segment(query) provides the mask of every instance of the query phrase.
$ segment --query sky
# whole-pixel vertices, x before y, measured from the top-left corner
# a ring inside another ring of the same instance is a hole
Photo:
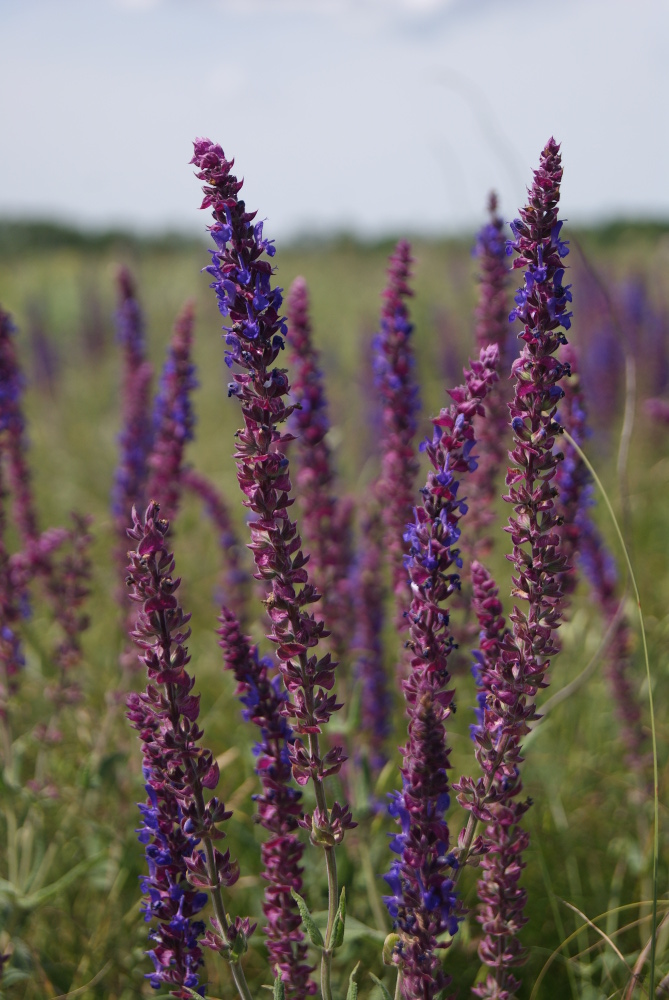
[[[616,217],[669,217],[669,135],[665,109],[669,95],[669,1],[661,0],[249,0],[0,0],[0,217],[46,218],[96,228],[113,225],[154,232],[173,227],[194,234],[207,223],[199,208],[199,185],[189,164],[194,136],[209,136],[234,157],[248,206],[258,209],[269,235],[280,237],[348,231],[364,237],[450,233],[473,229],[482,221],[489,189],[498,190],[504,217],[515,218],[545,142],[552,134],[562,145],[564,169],[562,215],[574,223]]]

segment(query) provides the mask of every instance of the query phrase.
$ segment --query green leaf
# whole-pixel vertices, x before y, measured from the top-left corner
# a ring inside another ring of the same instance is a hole
[[[93,857],[84,860],[65,873],[61,878],[37,891],[23,896],[18,896],[16,902],[18,907],[25,910],[32,910],[64,889],[99,861],[105,852],[101,852]]]
[[[323,948],[324,944],[323,936],[315,923],[303,898],[293,889],[291,889],[291,894],[297,905],[303,922],[311,941],[316,947]]]
[[[338,909],[334,920],[332,936],[331,948],[335,949],[339,947],[343,944],[345,928],[346,912],[346,902],[345,887],[342,887]]]
[[[10,968],[3,972],[2,979],[2,984],[5,988],[10,987],[17,983],[31,978],[30,974],[23,970],[16,968]]]
[[[346,1000],[357,1000],[358,994],[358,985],[355,979],[355,977],[361,964],[359,960],[358,962],[352,971],[349,978],[349,983]]]
[[[369,973],[370,976],[375,983],[380,989],[385,1000],[393,1000],[390,994],[385,986],[377,976],[372,973]]]
[[[278,974],[274,981],[273,990],[273,1000],[285,1000],[285,986],[280,974]]]

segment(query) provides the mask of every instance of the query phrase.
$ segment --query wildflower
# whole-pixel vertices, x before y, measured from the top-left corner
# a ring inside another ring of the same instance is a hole
[[[485,418],[478,419],[475,426],[478,455],[478,466],[468,484],[470,514],[462,541],[463,547],[472,555],[490,552],[493,542],[488,530],[495,517],[494,505],[498,495],[497,481],[507,450],[506,440],[510,433],[505,383],[497,382],[486,399]],[[504,236],[504,224],[497,212],[497,196],[492,192],[489,203],[490,220],[478,234],[474,252],[480,267],[478,304],[476,310],[476,337],[479,348],[495,343],[503,354],[508,336],[509,327],[508,282],[509,269],[506,263],[506,246]]]
[[[180,581],[173,578],[174,560],[163,541],[170,525],[159,517],[157,504],[151,502],[142,521],[133,508],[133,526],[127,534],[138,543],[136,550],[130,553],[129,578],[130,598],[139,608],[132,636],[139,649],[150,681],[144,693],[128,695],[128,718],[141,737],[148,801],[140,808],[143,820],[139,840],[145,844],[149,874],[143,883],[146,919],[157,918],[159,922],[150,934],[155,946],[149,951],[156,971],[148,977],[156,990],[163,984],[178,988],[174,995],[187,998],[187,989],[198,989],[198,969],[202,963],[198,939],[204,934],[204,923],[193,919],[205,904],[204,887],[211,891],[215,909],[214,930],[202,939],[207,946],[228,955],[235,984],[243,997],[249,997],[239,959],[242,950],[230,953],[230,943],[238,925],[229,921],[220,892],[222,886],[232,886],[240,873],[236,862],[213,846],[225,836],[217,827],[232,815],[215,795],[205,803],[204,789],[216,790],[219,769],[210,751],[198,745],[203,735],[197,724],[200,697],[192,694],[195,679],[185,670],[190,658],[185,644],[189,636],[188,615],[181,610],[176,595]]]
[[[242,369],[233,373],[233,394],[240,404],[245,426],[237,432],[236,462],[239,485],[255,518],[249,524],[257,578],[272,585],[266,603],[271,624],[269,638],[275,643],[288,698],[282,710],[296,733],[289,754],[294,778],[301,786],[313,780],[317,808],[302,821],[315,843],[323,846],[328,874],[329,898],[328,921],[321,967],[323,992],[330,991],[330,946],[338,902],[335,847],[354,824],[348,807],[335,803],[329,810],[323,781],[340,770],[346,758],[341,747],[336,745],[321,756],[318,737],[333,713],[341,707],[333,691],[335,665],[329,653],[319,657],[315,649],[326,633],[323,623],[306,610],[319,596],[309,579],[296,525],[288,516],[291,486],[288,459],[282,449],[290,438],[279,430],[295,408],[284,401],[290,389],[286,371],[273,365],[284,345],[286,326],[279,313],[282,302],[281,290],[271,286],[272,267],[263,255],[274,256],[273,244],[263,237],[263,223],[256,223],[238,196],[242,183],[236,179],[221,147],[206,139],[197,139],[193,160],[205,185],[202,207],[213,207],[214,224],[209,229],[216,245],[209,268],[221,313],[231,319],[226,328],[227,364]]]
[[[197,384],[191,354],[194,317],[194,304],[188,302],[177,319],[168,357],[162,375],[159,392],[155,402],[153,418],[153,444],[147,463],[150,470],[145,494],[159,501],[166,520],[172,520],[176,515],[182,488],[182,476],[183,456],[186,443],[193,438],[195,421],[191,401],[191,393]]]
[[[271,969],[279,968],[289,1000],[316,992],[316,984],[309,978],[313,968],[305,962],[307,950],[301,926],[301,916],[290,891],[302,892],[302,845],[295,832],[302,814],[301,793],[290,786],[291,768],[288,751],[293,735],[287,720],[281,713],[288,696],[281,686],[280,674],[271,677],[272,659],[259,657],[257,647],[251,647],[233,614],[224,607],[220,615],[219,644],[222,648],[226,668],[232,671],[238,683],[237,694],[244,706],[243,717],[260,729],[260,742],[255,746],[256,771],[262,783],[262,794],[254,796],[258,811],[257,819],[270,834],[270,839],[264,842],[261,849],[263,876],[267,881],[263,909],[268,922],[265,929]]]
[[[510,969],[522,961],[522,949],[514,936],[522,923],[523,894],[516,887],[521,855],[529,840],[517,823],[526,808],[516,799],[520,789],[514,743],[530,730],[527,723],[535,717],[533,698],[546,683],[545,674],[558,648],[555,637],[562,613],[561,575],[569,568],[560,547],[554,478],[562,455],[554,451],[555,437],[560,430],[555,411],[564,391],[556,384],[570,370],[554,356],[560,345],[566,342],[562,328],[569,329],[571,292],[563,283],[565,270],[560,263],[568,251],[556,213],[562,174],[559,147],[552,138],[543,151],[526,206],[511,226],[515,239],[507,247],[518,252],[512,267],[525,269],[524,284],[516,295],[516,307],[509,317],[524,322],[520,339],[525,343],[511,370],[515,378],[515,396],[509,407],[514,440],[506,482],[510,492],[503,498],[514,506],[507,529],[513,541],[512,561],[515,572],[512,596],[527,602],[526,612],[515,606],[510,616],[512,627],[496,637],[499,648],[482,673],[484,679],[497,669],[495,697],[502,684],[511,685],[509,715],[492,712],[489,696],[486,701],[483,730],[499,753],[496,729],[513,726],[504,743],[504,756],[496,766],[488,748],[488,773],[511,781],[512,806],[507,810],[501,804],[486,834],[488,852],[481,863],[485,873],[479,885],[486,934],[478,950],[483,961],[494,971],[474,991],[478,997],[511,997],[520,985]],[[476,795],[461,782],[461,795],[476,808]]]
[[[464,498],[459,497],[460,479],[475,470],[473,419],[483,413],[482,402],[497,378],[498,346],[492,345],[480,352],[480,357],[465,374],[465,384],[451,391],[453,404],[433,419],[434,434],[424,447],[432,465],[423,492],[423,504],[414,508],[414,520],[404,533],[409,549],[406,565],[413,597],[409,612],[409,648],[411,652],[411,674],[402,684],[409,718],[409,740],[401,750],[403,788],[394,798],[390,808],[402,830],[391,842],[391,849],[399,855],[386,879],[393,892],[385,900],[400,935],[395,957],[400,966],[403,994],[409,1000],[430,1000],[448,984],[436,952],[449,944],[437,940],[445,930],[452,936],[457,932],[459,911],[453,877],[457,868],[445,814],[450,802],[448,775],[450,763],[444,727],[452,711],[453,690],[449,688],[448,660],[453,644],[446,604],[460,586],[459,523],[467,508]]]
[[[234,528],[226,502],[218,489],[209,479],[190,467],[182,469],[181,478],[182,487],[199,497],[219,534],[219,545],[225,561],[225,570],[221,579],[225,602],[230,606],[241,626],[246,618],[250,577],[242,563],[242,551],[241,542]]]
[[[299,463],[296,482],[301,507],[304,538],[310,561],[310,574],[317,589],[322,595],[322,617],[328,628],[335,657],[340,661],[347,653],[350,635],[351,605],[349,573],[352,558],[351,545],[352,503],[338,501],[332,492],[334,478],[330,449],[327,442],[329,423],[322,376],[318,356],[312,342],[308,294],[305,279],[297,277],[289,291],[287,340],[291,350],[291,360],[296,370],[292,395],[298,406],[291,415],[291,425],[297,439]]]
[[[117,536],[115,556],[121,582],[125,576],[127,542],[126,529],[133,504],[142,510],[146,500],[145,490],[148,471],[148,457],[151,447],[153,434],[150,415],[150,399],[153,370],[145,355],[144,323],[132,276],[126,268],[120,268],[117,277],[119,303],[116,317],[117,337],[123,352],[123,364],[121,386],[122,412],[122,427],[119,436],[120,453],[112,490],[112,510]]]
[[[392,586],[396,601],[398,627],[403,630],[408,626],[403,613],[411,600],[404,564],[406,546],[403,542],[404,527],[411,516],[414,499],[415,479],[418,469],[414,443],[419,405],[418,387],[415,380],[411,335],[413,330],[405,300],[413,294],[409,285],[411,258],[411,245],[402,239],[397,245],[389,261],[387,286],[384,290],[380,332],[374,342],[375,381],[383,406],[383,429],[381,443],[382,465],[379,495],[385,524],[386,544],[391,566]]]

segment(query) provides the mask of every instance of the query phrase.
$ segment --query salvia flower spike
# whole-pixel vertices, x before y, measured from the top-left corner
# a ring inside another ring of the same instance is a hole
[[[128,269],[124,267],[117,273],[118,305],[116,316],[117,338],[122,350],[121,398],[122,402],[122,424],[119,436],[119,458],[113,481],[111,504],[118,540],[116,556],[121,583],[125,575],[127,543],[126,530],[133,504],[142,510],[147,500],[145,491],[148,472],[148,457],[152,446],[153,434],[150,410],[151,384],[154,370],[146,357],[144,322],[136,291],[134,280]]]
[[[131,600],[139,607],[132,635],[149,676],[145,692],[128,695],[128,719],[140,735],[148,800],[141,808],[143,822],[139,840],[145,844],[150,876],[144,881],[146,919],[158,918],[158,925],[150,932],[154,946],[149,952],[156,970],[148,977],[155,989],[165,985],[176,988],[172,994],[187,999],[189,989],[199,988],[198,970],[202,962],[199,942],[227,956],[238,992],[244,1000],[251,1000],[240,961],[245,939],[253,931],[247,920],[230,920],[222,900],[221,887],[234,885],[239,875],[238,863],[213,845],[226,835],[217,826],[232,815],[215,795],[205,802],[205,789],[215,791],[219,779],[218,766],[210,752],[199,745],[203,733],[197,724],[200,697],[191,693],[196,680],[185,670],[190,658],[185,644],[190,634],[189,617],[179,606],[176,594],[181,580],[173,577],[174,560],[164,541],[170,525],[159,517],[158,505],[151,501],[142,520],[133,508],[133,526],[127,533],[138,545],[130,554],[128,585]],[[215,931],[204,934],[204,923],[194,919],[206,901],[205,889],[211,893],[215,915],[211,920]]]
[[[412,595],[408,645],[411,652],[411,674],[402,684],[409,718],[409,742],[401,749],[403,789],[395,795],[389,810],[402,827],[391,843],[391,849],[399,855],[386,879],[393,893],[385,899],[399,935],[394,957],[400,967],[403,995],[408,1000],[432,1000],[448,985],[437,951],[449,944],[437,940],[445,930],[452,936],[457,932],[459,907],[452,880],[457,867],[445,814],[450,802],[448,774],[450,767],[445,725],[452,711],[453,690],[449,688],[448,659],[453,646],[446,603],[460,586],[459,522],[467,509],[465,500],[458,495],[462,477],[475,470],[474,418],[483,414],[483,401],[497,378],[499,351],[496,344],[484,349],[465,375],[465,384],[449,392],[454,402],[433,419],[434,434],[423,446],[432,464],[423,493],[423,503],[414,508],[414,519],[404,534],[410,550],[406,562]]]
[[[392,585],[396,601],[396,625],[403,630],[408,626],[404,614],[412,596],[408,590],[404,559],[407,550],[403,540],[404,528],[411,515],[415,497],[415,481],[418,469],[415,442],[419,405],[419,391],[415,376],[411,325],[406,299],[413,294],[409,284],[412,259],[410,243],[401,239],[389,260],[387,285],[383,293],[380,331],[373,342],[375,383],[383,406],[383,427],[381,444],[382,464],[379,492],[386,533],[386,544],[390,560]]]
[[[477,442],[478,466],[468,486],[468,495],[470,512],[462,542],[463,546],[472,556],[488,553],[494,544],[489,529],[495,518],[495,501],[499,495],[498,480],[506,457],[510,433],[508,409],[506,397],[507,383],[501,379],[493,388],[487,400],[485,417],[478,420],[475,429]],[[475,314],[475,332],[479,349],[494,342],[499,346],[500,356],[504,357],[509,331],[509,269],[506,251],[505,226],[498,212],[496,195],[492,193],[489,202],[490,221],[478,233],[474,251],[479,267],[479,296]]]
[[[170,521],[176,516],[182,491],[182,474],[185,446],[193,438],[195,421],[191,399],[192,392],[196,386],[195,369],[191,359],[194,318],[194,304],[188,301],[177,319],[168,356],[163,371],[153,413],[153,445],[148,459],[149,475],[146,494],[159,502],[165,518]]]
[[[284,401],[290,389],[286,370],[273,366],[284,344],[286,325],[279,312],[282,304],[281,290],[271,286],[272,267],[263,255],[274,256],[273,244],[263,237],[263,223],[256,223],[238,196],[242,183],[231,173],[232,167],[220,146],[207,139],[197,139],[193,161],[199,169],[197,176],[205,182],[202,208],[212,207],[215,222],[209,229],[216,245],[209,268],[221,313],[231,319],[226,328],[227,363],[242,370],[233,374],[228,393],[239,400],[245,425],[237,434],[237,473],[245,504],[255,516],[249,525],[257,578],[272,585],[266,603],[271,623],[269,638],[275,643],[288,696],[283,710],[297,735],[289,751],[294,778],[302,786],[312,779],[317,803],[314,813],[303,818],[313,842],[323,847],[328,871],[329,901],[328,924],[322,956],[321,981],[324,1000],[330,1000],[331,942],[338,902],[335,849],[353,823],[348,807],[335,802],[329,810],[323,781],[339,771],[346,758],[341,747],[335,746],[321,757],[318,737],[333,712],[341,708],[333,691],[335,665],[328,653],[319,657],[314,649],[326,634],[323,624],[306,609],[320,597],[309,579],[298,530],[288,514],[291,487],[288,459],[281,447],[292,438],[279,430],[294,409]]]
[[[219,620],[219,640],[226,668],[232,671],[238,683],[237,694],[244,706],[243,717],[256,725],[260,732],[260,742],[255,746],[256,770],[262,785],[262,793],[254,796],[257,808],[257,820],[271,834],[260,850],[266,882],[263,909],[267,922],[265,929],[271,969],[279,969],[288,1000],[296,1000],[318,989],[309,976],[314,969],[305,962],[307,950],[301,925],[301,916],[290,890],[302,894],[302,859],[303,845],[296,834],[302,814],[301,792],[290,786],[291,770],[288,750],[293,738],[291,728],[282,712],[287,696],[281,685],[281,675],[273,669],[272,659],[259,657],[257,646],[250,645],[233,613],[223,606]]]
[[[512,596],[527,603],[526,612],[515,606],[510,616],[512,627],[494,638],[500,647],[497,657],[512,685],[512,697],[525,696],[515,702],[514,739],[519,739],[529,731],[528,722],[537,717],[533,700],[539,689],[546,686],[545,674],[558,648],[555,636],[562,614],[561,576],[567,571],[567,560],[560,550],[559,513],[555,500],[557,493],[554,481],[557,467],[563,456],[553,447],[561,428],[556,419],[556,407],[564,393],[557,383],[570,369],[554,355],[566,340],[562,329],[569,329],[571,314],[567,310],[572,295],[563,282],[567,244],[561,240],[557,209],[562,171],[558,144],[551,138],[543,151],[525,209],[511,225],[515,240],[509,243],[509,252],[518,252],[512,267],[525,269],[524,283],[515,296],[516,307],[509,316],[525,324],[520,337],[524,345],[511,370],[515,378],[515,394],[510,406],[514,444],[506,479],[509,494],[503,498],[513,505],[514,513],[506,530],[512,535],[513,551],[509,558],[514,567]],[[519,856],[527,844],[527,836],[516,823],[525,807],[514,798],[507,829],[500,814],[499,823],[492,822],[479,892],[484,904],[484,928],[488,933],[481,944],[480,955],[493,971],[474,991],[476,996],[489,998],[514,995],[519,985],[510,969],[522,959],[522,950],[510,931],[520,928],[524,898],[517,886]],[[498,723],[486,702],[479,740]],[[499,891],[500,866],[509,866],[505,884],[509,895]],[[508,963],[504,946],[500,958],[500,944],[510,948]],[[460,782],[463,797],[467,793],[465,782]],[[513,752],[510,733],[505,738]],[[488,760],[489,772],[496,766]],[[502,911],[507,902],[511,911]],[[510,767],[517,766],[511,756]]]
[[[340,661],[347,653],[352,613],[349,576],[352,555],[351,533],[352,505],[346,501],[338,501],[333,491],[335,477],[327,434],[330,428],[322,373],[319,366],[319,358],[313,343],[307,286],[304,278],[298,276],[292,284],[287,301],[288,322],[287,337],[296,374],[292,388],[293,399],[299,404],[292,414],[290,423],[297,440],[298,467],[296,485],[301,508],[304,541],[309,557],[310,576],[322,597],[322,616],[331,635],[331,643],[335,657]]]

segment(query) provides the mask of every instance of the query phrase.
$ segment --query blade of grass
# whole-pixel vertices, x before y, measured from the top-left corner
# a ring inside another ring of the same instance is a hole
[[[635,596],[639,618],[647,681],[653,757],[653,821],[654,825],[653,838],[653,891],[650,967],[649,983],[650,989],[649,995],[654,997],[655,983],[656,940],[658,887],[659,839],[659,788],[657,742],[652,685],[647,640],[638,586],[625,540],[607,493],[596,471],[583,451],[566,430],[564,435],[588,469],[601,494],[611,518],[623,552]]]

